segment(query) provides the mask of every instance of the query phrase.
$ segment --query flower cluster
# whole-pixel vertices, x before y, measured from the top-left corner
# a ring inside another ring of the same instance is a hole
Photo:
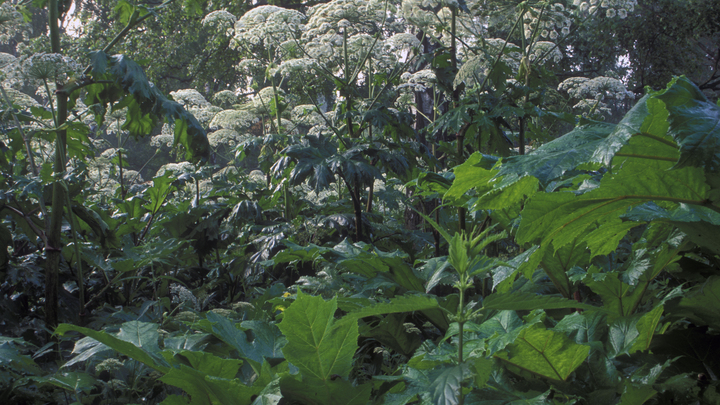
[[[607,98],[619,100],[634,99],[634,94],[627,90],[626,86],[619,80],[611,77],[600,76],[592,79],[581,77],[570,77],[558,85],[558,90],[566,92],[574,99],[592,99],[603,100]]]
[[[577,11],[582,14],[595,14],[604,9],[604,15],[608,18],[612,18],[617,17],[621,19],[627,18],[628,14],[633,12],[635,7],[637,4],[637,0],[589,0],[585,1],[581,0],[574,0],[573,5],[577,7]]]
[[[255,115],[247,111],[231,109],[221,111],[216,114],[209,124],[209,129],[232,129],[239,132],[243,132],[250,128],[258,119]]]
[[[542,38],[546,38],[553,41],[561,37],[569,34],[572,20],[564,5],[560,3],[556,3],[543,7],[531,7],[524,16],[524,24],[525,36],[530,38],[538,34]]]
[[[293,108],[291,116],[293,121],[294,121],[300,125],[312,126],[325,124],[325,121],[320,114],[316,110],[315,106],[310,104],[302,104],[304,105],[299,105]]]
[[[162,133],[152,137],[150,142],[151,146],[157,148],[166,147],[171,148],[174,143],[174,135],[171,133],[164,133],[165,131]],[[166,123],[163,127],[164,130],[167,125]]]
[[[529,58],[531,62],[542,63],[550,61],[559,62],[563,57],[563,55],[559,48],[555,43],[547,41],[537,41],[532,47],[532,49],[529,54]]]
[[[232,29],[237,21],[237,18],[231,13],[225,10],[218,10],[212,12],[205,16],[202,21],[202,25],[207,27],[212,28],[218,31],[226,32],[228,30]]]
[[[208,134],[207,137],[209,143],[211,147],[216,148],[220,146],[225,146],[234,147],[238,143],[241,138],[238,132],[231,129],[220,129]]]
[[[265,48],[272,48],[283,42],[297,37],[301,28],[302,24],[306,17],[301,13],[297,11],[269,5],[265,5],[251,9],[236,22],[234,26],[234,36],[231,42],[231,46],[238,48],[247,44],[254,46],[258,46],[262,44]]]
[[[180,175],[186,173],[195,173],[195,167],[192,163],[185,161],[186,162],[173,163],[169,163],[162,166],[158,169],[156,173],[156,177],[162,176],[168,172],[172,172],[176,175]]]
[[[301,58],[297,59],[291,59],[284,62],[275,68],[270,70],[270,74],[274,75],[278,74],[283,77],[291,77],[297,74],[307,74],[318,69],[318,64],[315,59],[307,58]]]
[[[46,82],[66,82],[70,77],[80,77],[83,67],[72,59],[63,55],[54,53],[38,53],[25,60],[22,65],[22,71],[24,76],[28,79],[38,81],[41,83]]]
[[[571,98],[579,100],[573,107],[576,111],[580,112],[585,116],[596,118],[603,116],[608,116],[612,113],[608,102],[612,100],[621,101],[634,98],[634,94],[627,90],[626,86],[618,79],[602,76],[591,79],[580,77],[572,77],[565,80],[558,86],[558,90],[567,92]]]
[[[0,44],[8,43],[12,39],[13,39],[18,32],[22,32],[23,39],[27,39],[29,33],[27,28],[27,24],[24,24],[22,14],[15,9],[11,2],[3,2],[0,6]]]
[[[430,87],[437,83],[437,79],[435,73],[430,69],[425,69],[414,73],[404,72],[400,78],[408,84],[403,87],[412,87],[414,91],[424,91],[426,87]]]
[[[223,90],[213,95],[212,100],[213,104],[222,108],[226,109],[231,107],[238,102],[238,98],[233,91],[229,90]]]
[[[194,89],[182,89],[175,91],[169,93],[173,98],[176,101],[187,108],[191,106],[206,107],[211,104],[204,98],[201,93]]]
[[[197,311],[201,311],[201,305],[199,301],[190,290],[183,286],[179,284],[172,284],[170,287],[170,291],[173,296],[172,303],[177,303],[182,304],[187,303],[191,304],[193,308]]]

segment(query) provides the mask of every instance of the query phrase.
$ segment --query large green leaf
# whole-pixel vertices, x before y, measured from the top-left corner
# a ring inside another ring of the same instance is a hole
[[[656,97],[664,102],[669,112],[670,133],[680,146],[680,158],[677,163],[676,167],[695,166],[703,167],[709,172],[716,173],[720,172],[720,107],[710,102],[700,89],[684,76],[675,79],[669,84],[667,89],[661,92]]]
[[[433,404],[444,405],[454,405],[459,403],[459,397],[462,391],[462,381],[471,378],[473,375],[466,363],[453,366],[450,366],[434,370],[430,374],[430,382],[428,389]]]
[[[151,356],[148,352],[129,342],[118,338],[103,331],[97,331],[87,328],[69,324],[60,324],[54,332],[62,336],[69,331],[77,331],[102,343],[114,350],[142,363],[149,367],[161,372],[165,372],[169,369],[167,365],[158,362],[158,358]]]
[[[509,346],[507,351],[494,354],[496,357],[510,364],[550,379],[564,381],[588,356],[591,347],[574,343],[564,334],[545,329],[538,325],[535,325],[522,331],[514,343]]]
[[[608,136],[617,130],[616,125],[605,123],[594,123],[579,127],[559,138],[543,145],[537,149],[526,155],[516,156],[505,158],[499,172],[500,177],[511,174],[519,176],[531,175],[537,178],[541,184],[546,185],[552,181],[559,178],[577,167],[591,161],[598,148],[607,143]]]
[[[240,324],[241,328],[239,328],[230,320],[220,315],[213,312],[207,312],[207,319],[212,325],[211,332],[217,337],[238,351],[240,357],[252,360],[258,363],[263,363],[263,359],[268,358],[282,358],[281,350],[287,342],[280,332],[276,325],[270,324],[265,321],[246,321]],[[252,331],[252,340],[248,335],[247,331]]]
[[[702,325],[707,325],[716,328],[720,325],[720,276],[711,276],[706,282],[696,288],[679,302],[679,313],[687,316]]]
[[[182,389],[190,395],[191,399],[191,404],[206,405],[246,405],[251,403],[253,395],[257,395],[261,391],[263,387],[249,387],[241,383],[239,379],[231,379],[212,376],[183,364],[178,368],[172,368],[159,380],[165,383]]]
[[[408,357],[412,356],[413,352],[419,347],[422,342],[420,334],[409,332],[405,324],[406,314],[392,314],[385,316],[376,326],[360,328],[360,335],[364,337],[369,337],[374,339],[396,352]]]
[[[303,376],[303,382],[307,379],[317,381],[329,387],[330,382],[338,377],[347,378],[352,367],[352,361],[354,354],[358,347],[358,330],[357,317],[347,317],[336,321],[334,315],[337,308],[337,302],[335,298],[327,302],[321,297],[315,297],[304,294],[299,291],[296,300],[285,310],[282,322],[278,326],[287,339],[288,343],[282,350],[287,360],[300,369]]]

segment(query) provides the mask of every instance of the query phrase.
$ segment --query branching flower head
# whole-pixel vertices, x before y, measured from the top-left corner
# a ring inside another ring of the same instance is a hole
[[[209,143],[211,147],[216,148],[220,146],[227,146],[232,147],[236,146],[241,138],[239,133],[231,129],[221,129],[210,133],[207,137]]]
[[[532,46],[532,50],[529,56],[530,61],[537,63],[544,63],[550,61],[558,62],[563,59],[563,55],[559,48],[555,43],[546,41],[539,41]]]
[[[286,78],[298,75],[298,74],[303,75],[311,74],[318,68],[318,64],[315,59],[307,58],[300,58],[296,59],[291,59],[282,63],[277,67],[270,70],[270,75],[279,75]]]
[[[82,71],[82,66],[69,57],[54,53],[38,53],[25,60],[22,67],[22,72],[26,78],[43,82],[66,82],[70,77],[79,77]]]
[[[212,99],[213,104],[226,109],[231,107],[238,102],[238,98],[233,91],[229,90],[222,90],[214,95]]]
[[[254,46],[262,45],[266,48],[276,47],[278,44],[298,37],[303,23],[306,18],[303,14],[297,11],[269,5],[265,5],[251,9],[236,22],[234,28],[234,37],[230,44],[237,48],[247,44]]]
[[[232,129],[239,132],[243,132],[250,128],[253,124],[259,120],[258,117],[248,111],[242,110],[231,109],[229,110],[225,110],[218,112],[210,122],[208,126],[212,129]]]
[[[187,108],[192,107],[205,107],[210,106],[210,103],[206,100],[204,96],[194,89],[183,89],[175,91],[169,93],[173,98],[176,101]]]
[[[202,21],[202,25],[211,29],[232,34],[232,30],[234,26],[237,21],[237,17],[225,10],[217,10],[212,12],[205,16]]]

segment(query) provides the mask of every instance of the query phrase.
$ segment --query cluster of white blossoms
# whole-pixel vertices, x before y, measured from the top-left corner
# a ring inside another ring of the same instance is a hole
[[[8,53],[0,52],[0,81],[4,81],[8,75],[8,74],[13,68],[16,65],[17,59],[16,57]]]
[[[165,133],[165,128],[169,127],[166,123],[163,127],[163,133],[152,137],[150,143],[152,147],[159,148],[166,147],[171,148],[174,143],[174,135],[171,133]],[[170,131],[172,130],[167,130]]]
[[[31,81],[48,82],[65,82],[70,78],[78,77],[82,74],[83,67],[71,58],[55,53],[38,53],[26,59],[22,65],[22,72],[25,77]]]
[[[233,91],[229,90],[222,90],[222,91],[215,93],[212,98],[213,104],[221,107],[226,109],[231,107],[238,102],[238,97]]]
[[[206,107],[210,106],[210,104],[201,93],[194,89],[180,89],[180,90],[169,92],[173,99],[182,105],[186,108],[191,107]]]
[[[604,76],[600,76],[592,79],[581,77],[570,77],[558,85],[558,90],[566,92],[574,99],[595,99],[600,100],[609,99],[622,100],[634,98],[634,94],[627,90],[626,86],[619,80],[614,78]]]
[[[294,107],[291,113],[291,117],[293,121],[300,125],[312,126],[325,124],[325,121],[322,117],[317,111],[315,106],[310,104],[297,105],[299,106]]]
[[[3,2],[0,6],[0,44],[5,44],[15,37],[17,33],[21,33],[24,41],[29,38],[29,31],[31,28],[29,24],[25,24],[21,13],[17,11],[15,7],[9,2]]]
[[[265,71],[265,67],[263,63],[259,60],[255,59],[244,59],[235,66],[235,69],[242,74],[250,77],[263,75]]]
[[[525,33],[526,38],[531,38],[535,35],[539,35],[540,38],[552,40],[556,40],[560,37],[568,35],[572,24],[572,19],[570,14],[562,3],[556,3],[541,7],[531,7],[526,13],[523,20]]]
[[[573,99],[579,100],[572,108],[586,116],[598,117],[603,115],[608,116],[611,114],[611,109],[608,103],[613,100],[620,101],[634,99],[634,94],[627,90],[626,86],[619,80],[611,77],[600,76],[592,79],[581,77],[571,77],[559,84],[558,90],[566,92]]]
[[[196,118],[203,128],[208,129],[211,121],[213,120],[216,114],[224,110],[220,107],[209,105],[206,107],[193,107],[187,108],[188,112],[189,112]]]
[[[265,5],[251,9],[236,22],[234,26],[234,36],[231,42],[231,46],[235,48],[240,48],[246,44],[253,46],[258,46],[262,44],[265,48],[275,48],[281,43],[295,38],[299,35],[302,24],[306,18],[303,14],[297,11],[269,5]]]
[[[257,116],[248,111],[244,110],[229,109],[218,112],[209,123],[209,127],[211,130],[220,129],[232,129],[239,132],[243,132],[249,129],[253,124],[259,120]]]
[[[310,8],[307,13],[308,19],[302,39],[307,40],[328,34],[336,34],[343,30],[350,36],[359,33],[376,33],[385,23],[384,30],[394,31],[393,21],[387,22],[386,5],[386,1],[376,0],[334,0],[327,3],[321,3]],[[392,4],[388,10],[389,15],[393,15]]]
[[[411,87],[414,91],[423,91],[427,88],[432,86],[437,83],[437,79],[435,73],[430,69],[425,69],[414,73],[406,72],[401,75],[401,80],[407,84],[399,86],[399,88]]]
[[[5,88],[5,92],[10,100],[10,102],[21,107],[29,108],[30,107],[40,107],[40,104],[33,98],[26,94],[14,89],[10,88]],[[0,96],[0,105],[4,109],[6,106],[5,98]]]
[[[206,136],[211,147],[216,148],[223,146],[232,147],[236,146],[241,139],[240,135],[237,131],[230,129],[220,129],[210,133]]]
[[[220,10],[214,11],[205,16],[202,21],[202,25],[213,29],[220,32],[226,32],[233,29],[237,19],[233,14],[223,9],[224,10]],[[232,35],[232,31],[228,34]]]
[[[463,82],[467,86],[479,85],[482,82],[489,72],[497,56],[504,47],[501,57],[501,61],[505,63],[513,72],[517,72],[519,68],[522,57],[521,48],[514,44],[498,38],[489,38],[484,40],[485,46],[482,53],[471,57],[462,64],[453,82],[455,89]]]
[[[319,69],[318,62],[312,58],[300,58],[296,59],[291,59],[283,62],[278,66],[270,70],[270,75],[279,75],[286,78],[290,77],[294,77],[299,74],[302,75],[306,75]]]
[[[191,163],[186,161],[185,162],[173,163],[169,163],[162,166],[158,169],[156,173],[156,177],[162,176],[169,172],[171,172],[177,176],[187,173],[194,173],[196,170],[195,166]]]
[[[179,284],[172,284],[170,287],[170,291],[173,296],[172,303],[184,304],[186,303],[191,304],[193,308],[197,311],[201,311],[201,304],[191,291],[185,287]]]
[[[559,48],[555,43],[547,41],[538,41],[532,46],[532,50],[528,45],[529,57],[530,61],[536,63],[543,63],[549,61],[559,62],[563,57],[563,55]]]
[[[403,57],[412,49],[420,46],[420,41],[414,34],[408,33],[398,33],[383,41],[383,53],[394,53],[397,59],[399,59]]]
[[[577,11],[581,14],[588,14],[592,15],[597,13],[600,14],[604,9],[604,15],[608,18],[612,18],[617,17],[621,19],[627,18],[628,14],[634,11],[634,9],[637,4],[637,0],[573,0],[573,5],[577,7]]]

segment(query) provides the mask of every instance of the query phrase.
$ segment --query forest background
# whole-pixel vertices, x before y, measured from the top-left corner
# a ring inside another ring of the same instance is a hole
[[[192,0],[155,2],[109,1],[11,0],[0,3],[0,276],[0,398],[11,403],[314,404],[494,404],[719,403],[720,282],[720,5],[714,0],[495,1],[437,0],[240,3]]]

